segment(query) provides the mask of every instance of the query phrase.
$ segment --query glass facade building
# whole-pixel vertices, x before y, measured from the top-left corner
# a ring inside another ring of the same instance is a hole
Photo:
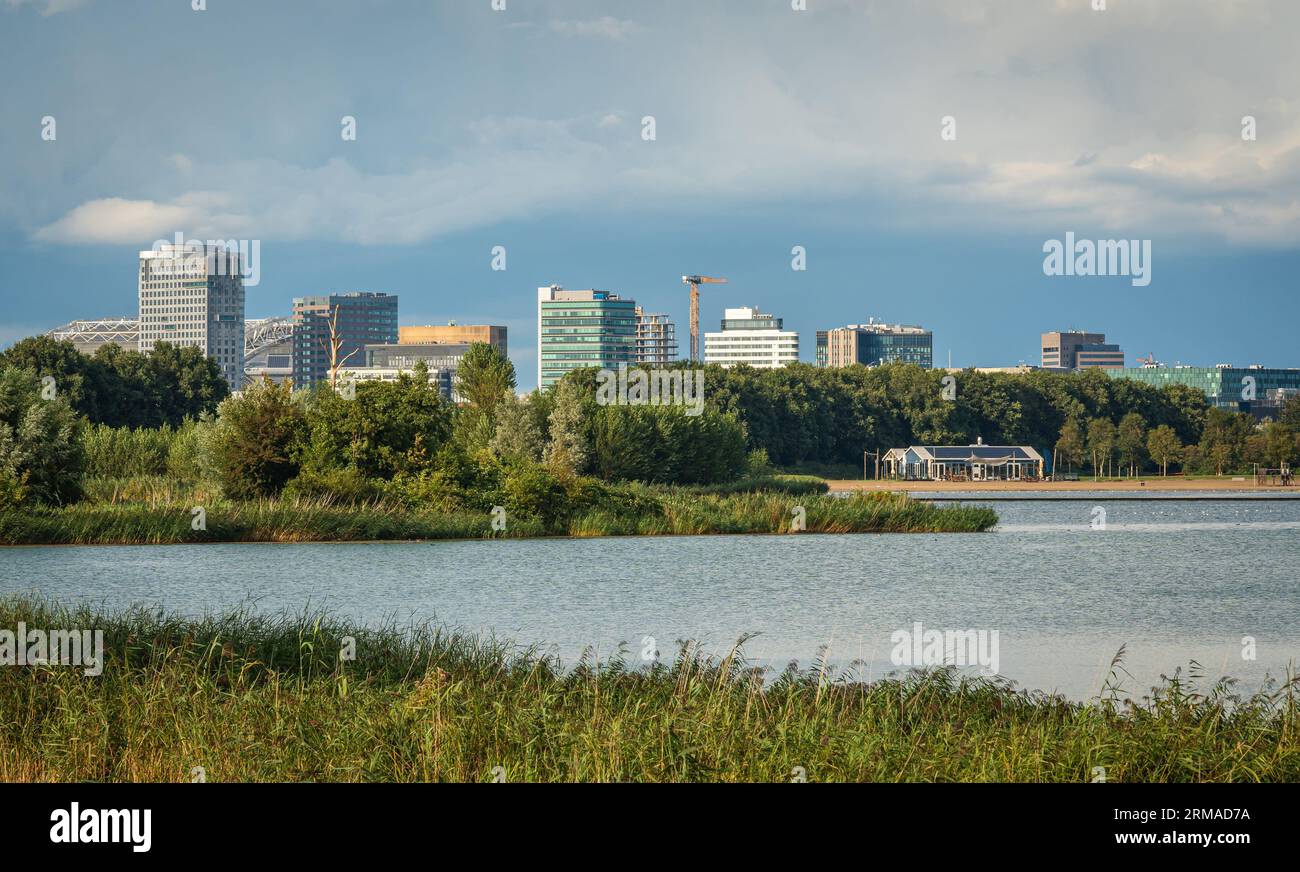
[[[295,298],[293,304],[293,380],[296,388],[310,388],[321,382],[328,382],[330,378],[332,344],[337,341],[336,361],[341,371],[348,366],[355,368],[365,364],[365,345],[397,344],[398,338],[398,296],[370,291],[345,293]]]
[[[889,363],[914,364],[928,369],[933,367],[933,333],[918,326],[882,324],[873,321],[866,324],[852,325],[827,331],[825,366],[842,367],[858,364],[873,366]],[[819,349],[819,363],[822,356]]]
[[[1300,390],[1300,369],[1282,369],[1258,367],[1233,367],[1152,366],[1136,368],[1110,369],[1106,371],[1113,378],[1128,378],[1158,387],[1179,384],[1197,388],[1203,392],[1212,405],[1228,411],[1252,412],[1255,406],[1267,403],[1274,398],[1287,395],[1288,390]]]
[[[637,361],[637,318],[635,301],[623,299],[611,292],[595,290],[566,290],[556,284],[538,289],[538,384],[542,389],[551,386],[572,370],[587,367],[615,369],[619,364],[634,365]]]

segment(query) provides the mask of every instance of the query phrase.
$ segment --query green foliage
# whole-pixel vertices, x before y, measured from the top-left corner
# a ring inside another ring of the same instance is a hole
[[[599,475],[606,480],[635,480],[653,483],[711,483],[733,479],[746,472],[745,432],[734,416],[708,411],[693,416],[680,406],[600,406],[594,416],[593,462]]]
[[[551,391],[551,409],[548,422],[549,441],[545,449],[544,456],[548,465],[567,474],[575,474],[585,471],[590,455],[589,445],[591,440],[589,420],[596,407],[594,396],[594,383],[582,384],[580,378],[568,377],[558,383]]]
[[[425,624],[360,626],[315,611],[261,615],[242,610],[195,618],[142,608],[114,613],[16,598],[0,601],[0,626],[103,628],[104,675],[87,681],[79,669],[1,670],[0,780],[54,782],[185,781],[191,764],[177,759],[176,748],[201,748],[209,780],[226,782],[391,781],[488,782],[500,765],[511,782],[789,782],[793,760],[816,782],[1085,782],[1099,764],[1112,782],[1294,782],[1300,778],[1299,714],[1294,682],[1240,698],[1224,683],[1198,689],[1178,672],[1138,702],[1106,696],[1083,702],[1017,690],[999,679],[965,678],[945,668],[872,681],[859,669],[835,670],[818,660],[774,673],[747,662],[741,640],[715,658],[688,641],[646,669],[630,665],[624,653],[565,664],[532,648]],[[363,655],[350,662],[337,657],[349,636]]]
[[[1147,445],[1150,458],[1160,466],[1162,475],[1167,474],[1168,464],[1179,462],[1182,457],[1183,446],[1174,430],[1167,425],[1160,425],[1149,432]]]
[[[85,475],[95,477],[119,477],[161,475],[168,473],[168,461],[175,432],[168,426],[156,429],[113,427],[102,423],[84,427],[81,438],[86,460]]]
[[[92,422],[118,427],[140,427],[179,426],[183,420],[214,411],[218,403],[230,393],[217,364],[196,347],[180,347],[161,342],[148,355],[111,345],[102,346],[93,357],[81,354],[73,343],[40,336],[24,339],[0,354],[0,365],[30,369],[40,376],[54,377],[59,393],[68,397],[74,410]]]
[[[365,382],[356,386],[354,398],[349,399],[322,385],[312,394],[306,410],[311,441],[303,460],[304,465],[318,473],[351,466],[364,478],[389,480],[398,475],[417,475],[429,468],[432,458],[450,436],[452,413],[424,372],[418,366],[414,374],[402,374],[396,382]]]
[[[507,394],[505,399],[497,405],[495,431],[487,446],[497,458],[508,461],[514,460],[537,461],[541,459],[544,447],[544,428],[546,417],[539,412],[541,392],[534,392],[527,400],[521,401],[512,394]]]
[[[46,395],[47,388],[32,370],[0,367],[0,505],[15,505],[29,501],[37,503],[64,504],[76,500],[81,492],[80,481],[84,464],[84,453],[80,438],[81,423],[66,397],[56,392],[51,396]]]
[[[1058,463],[1064,462],[1071,472],[1075,465],[1081,465],[1086,453],[1083,429],[1075,418],[1070,418],[1062,425],[1059,438],[1056,444]]]
[[[356,505],[381,501],[386,494],[381,481],[367,478],[356,467],[347,467],[322,469],[309,467],[301,470],[284,488],[282,495],[286,500],[303,500],[319,499],[342,505]]]
[[[804,464],[843,464],[861,468],[863,453],[915,444],[969,444],[981,437],[987,444],[1029,444],[1049,456],[1068,422],[1104,418],[1114,424],[1129,412],[1138,412],[1148,429],[1166,423],[1186,442],[1198,440],[1208,404],[1201,392],[1178,385],[1160,389],[1131,380],[1114,379],[1097,370],[1080,373],[980,373],[969,369],[956,374],[958,391],[954,400],[943,400],[942,372],[896,363],[878,367],[817,368],[802,364],[771,370],[705,367],[707,408],[734,412],[746,428],[748,449],[765,448],[772,462],[783,468]],[[1081,453],[1065,463],[1081,463],[1086,455]],[[565,379],[583,378],[578,372]]]
[[[493,346],[487,343],[471,343],[456,369],[455,393],[473,406],[483,411],[489,419],[493,419],[496,407],[506,395],[512,393],[516,385],[516,376],[513,364]]]
[[[300,405],[295,403],[288,386],[277,385],[265,380],[243,391],[242,396],[227,398],[219,407],[217,421],[206,442],[206,459],[226,494],[238,500],[275,495],[299,472],[299,458],[308,430],[307,419]]]

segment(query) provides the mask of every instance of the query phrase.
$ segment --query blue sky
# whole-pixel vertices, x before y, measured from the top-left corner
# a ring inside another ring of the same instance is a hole
[[[759,305],[801,332],[803,357],[812,358],[814,330],[877,318],[933,328],[937,363],[990,366],[1037,361],[1039,332],[1071,326],[1106,332],[1133,359],[1150,351],[1165,362],[1300,365],[1300,59],[1300,4],[1283,0],[1112,0],[1098,13],[1088,0],[810,0],[804,12],[784,0],[624,2],[511,0],[497,13],[489,0],[320,2],[209,0],[203,12],[184,0],[0,0],[0,155],[0,345],[75,318],[135,314],[135,251],[174,235],[261,240],[261,283],[248,291],[248,316],[287,314],[292,296],[338,290],[381,290],[400,294],[402,323],[506,323],[522,388],[535,384],[535,287],[549,283],[614,290],[676,318],[685,350],[688,271],[729,277],[732,284],[705,288],[702,321],[713,330],[724,306]],[[1044,277],[1042,245],[1073,230],[1078,237],[1152,240],[1152,283],[1135,288],[1126,277]],[[792,246],[807,248],[807,271],[790,270]],[[356,142],[339,137],[342,115],[357,118]],[[507,247],[507,270],[490,270],[494,245]],[[1242,141],[1242,116],[1256,117],[1257,140]],[[943,116],[956,118],[956,140],[940,138]],[[43,117],[56,118],[57,139],[41,140]],[[655,116],[656,140],[643,140],[641,118]]]

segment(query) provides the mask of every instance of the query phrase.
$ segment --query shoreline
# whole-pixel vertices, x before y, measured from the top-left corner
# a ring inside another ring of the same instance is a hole
[[[1206,492],[1272,494],[1282,497],[1300,497],[1300,486],[1257,485],[1252,483],[1248,475],[1235,480],[1231,477],[1219,477],[1186,479],[1181,477],[1147,477],[1121,480],[1038,482],[1011,481],[975,482],[883,480],[827,480],[831,493],[879,492],[961,492],[1024,492],[1028,493],[1097,492]]]

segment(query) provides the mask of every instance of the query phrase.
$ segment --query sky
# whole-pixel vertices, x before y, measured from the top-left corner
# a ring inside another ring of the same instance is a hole
[[[607,289],[674,318],[686,352],[688,294],[679,277],[694,272],[731,280],[702,290],[702,330],[716,330],[724,307],[755,305],[801,332],[801,357],[814,358],[814,331],[875,318],[933,329],[936,365],[999,366],[1039,362],[1039,334],[1068,327],[1104,332],[1134,360],[1150,352],[1166,363],[1300,366],[1300,2],[1292,0],[1109,0],[1101,12],[1082,0],[504,0],[347,0],[0,0],[0,346],[78,318],[136,315],[136,252],[173,237],[258,240],[261,280],[247,291],[247,317],[288,315],[293,297],[356,289],[399,294],[401,323],[504,323],[522,389],[536,384],[536,287]],[[1150,284],[1119,276],[1045,276],[1044,244],[1075,238],[1151,240]],[[506,249],[505,270],[493,270],[493,247]],[[805,251],[806,269],[791,269],[796,245]],[[342,137],[345,116],[355,119],[355,140]],[[1253,117],[1254,139],[1243,138],[1244,117]]]

